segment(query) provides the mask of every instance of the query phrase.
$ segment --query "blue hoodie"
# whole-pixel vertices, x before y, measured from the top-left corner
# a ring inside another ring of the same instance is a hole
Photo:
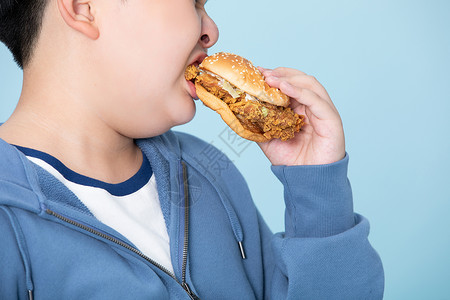
[[[0,299],[126,299],[381,299],[383,295],[384,279],[382,264],[378,255],[368,242],[369,224],[365,218],[353,212],[351,187],[347,178],[348,155],[342,160],[332,164],[315,166],[271,166],[271,170],[284,186],[285,216],[285,232],[272,233],[256,208],[245,180],[230,160],[216,148],[191,135],[170,130],[163,135],[135,141],[149,160],[155,175],[162,210],[170,239],[170,250],[174,274],[145,255],[121,234],[97,220],[78,198],[58,180],[41,167],[31,162],[17,149],[0,138]],[[214,168],[199,154],[208,149],[208,156],[220,160],[222,168]]]

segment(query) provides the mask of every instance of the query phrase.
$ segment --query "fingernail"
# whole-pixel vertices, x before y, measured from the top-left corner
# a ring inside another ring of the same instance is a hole
[[[272,72],[272,70],[271,69],[267,69],[259,66],[258,67],[260,70],[261,71],[265,73]]]
[[[269,76],[268,75],[267,80],[278,80],[279,78],[275,76]]]

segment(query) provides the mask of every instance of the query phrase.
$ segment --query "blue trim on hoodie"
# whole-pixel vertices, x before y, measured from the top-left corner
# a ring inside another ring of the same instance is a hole
[[[151,177],[153,172],[147,157],[143,154],[143,161],[141,167],[132,177],[121,183],[113,184],[98,180],[78,173],[70,169],[55,157],[47,153],[38,150],[16,145],[13,145],[19,150],[27,156],[35,157],[44,161],[54,168],[66,179],[70,181],[81,185],[101,188],[107,191],[114,196],[125,196],[133,193],[137,191],[147,184]]]

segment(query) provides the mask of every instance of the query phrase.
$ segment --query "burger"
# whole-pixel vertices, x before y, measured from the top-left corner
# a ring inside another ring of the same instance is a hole
[[[208,107],[220,114],[225,123],[238,135],[246,139],[257,142],[266,142],[275,138],[286,141],[294,137],[295,133],[299,131],[304,124],[304,116],[297,114],[289,107],[290,101],[289,97],[276,88],[272,88],[266,83],[262,74],[250,61],[236,54],[221,52],[205,57],[198,66],[197,63],[188,66],[185,71],[185,79],[194,83],[198,98]]]

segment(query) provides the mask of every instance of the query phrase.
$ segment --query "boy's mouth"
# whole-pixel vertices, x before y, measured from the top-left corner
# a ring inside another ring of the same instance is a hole
[[[196,67],[192,69],[188,67],[185,72],[185,78],[188,86],[189,92],[189,93],[193,99],[197,100],[199,99],[197,95],[195,86],[194,81],[197,74],[189,74],[189,71],[187,70],[198,70],[199,63],[197,60],[190,65]]]
[[[199,99],[197,95],[195,86],[193,82],[191,81],[186,80],[187,84],[188,84],[189,92],[189,93],[194,100],[198,100]]]

